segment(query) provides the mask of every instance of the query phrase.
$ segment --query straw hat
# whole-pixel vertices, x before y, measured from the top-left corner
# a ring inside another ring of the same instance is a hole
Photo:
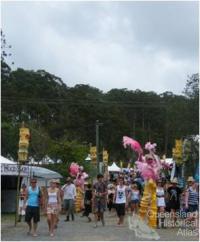
[[[71,181],[71,179],[72,178],[68,177],[66,179],[67,183],[69,181]]]
[[[51,178],[50,183],[56,183],[58,181],[56,179],[52,179]]]
[[[60,180],[58,179],[56,179],[56,183],[59,184],[60,184]]]
[[[171,182],[171,183],[175,183],[178,184],[178,181],[176,177],[172,179]]]
[[[187,180],[187,182],[194,182],[195,181],[193,177],[191,176],[189,176]]]

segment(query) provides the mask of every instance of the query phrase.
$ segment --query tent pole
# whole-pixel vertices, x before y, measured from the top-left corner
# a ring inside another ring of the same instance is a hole
[[[15,221],[15,227],[16,227],[18,219],[19,202],[19,197],[20,193],[19,189],[20,191],[20,177],[21,165],[19,160],[18,162],[18,173],[17,182],[17,186],[16,201],[16,206]]]

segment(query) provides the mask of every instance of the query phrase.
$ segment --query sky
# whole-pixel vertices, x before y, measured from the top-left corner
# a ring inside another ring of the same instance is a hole
[[[125,2],[121,1],[115,2],[102,1],[96,2],[42,1],[17,1],[13,2],[2,2],[2,28],[8,43],[12,45],[12,57],[8,62],[14,61],[13,69],[22,68],[29,70],[35,70],[43,69],[63,79],[67,86],[72,87],[77,84],[88,84],[105,92],[115,88],[125,88],[132,90],[152,91],[159,93],[170,91],[176,94],[181,94],[185,86],[188,76],[198,72],[199,62],[199,49],[198,2],[149,2]]]

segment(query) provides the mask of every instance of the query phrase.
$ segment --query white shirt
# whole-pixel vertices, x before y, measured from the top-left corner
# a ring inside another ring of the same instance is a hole
[[[126,203],[126,186],[122,186],[121,188],[118,184],[116,191],[116,204],[119,204]]]
[[[57,190],[53,192],[50,192],[48,189],[48,204],[53,204],[58,202],[57,199]]]
[[[76,196],[76,188],[74,184],[68,184],[70,185],[66,184],[62,187],[62,189],[64,192],[64,199],[71,199],[75,200],[74,199]]]

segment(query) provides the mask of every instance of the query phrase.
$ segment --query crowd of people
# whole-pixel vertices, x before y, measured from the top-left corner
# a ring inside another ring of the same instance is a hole
[[[140,203],[143,193],[144,180],[137,173],[132,172],[130,173],[119,173],[116,177],[106,175],[98,174],[97,179],[93,184],[85,182],[84,188],[80,189],[74,183],[73,179],[70,177],[66,178],[65,184],[61,186],[60,181],[54,179],[50,181],[50,186],[46,189],[42,189],[37,186],[37,181],[34,177],[30,181],[30,186],[27,188],[24,184],[22,187],[20,199],[20,216],[24,215],[29,228],[28,233],[37,236],[37,225],[40,220],[40,206],[45,212],[50,236],[53,237],[59,222],[59,216],[62,210],[63,210],[66,215],[65,222],[74,221],[75,219],[74,212],[81,212],[82,217],[86,216],[89,222],[93,221],[94,223],[93,227],[97,229],[99,220],[104,227],[106,223],[104,213],[107,209],[109,214],[110,212],[117,215],[116,224],[118,226],[123,226],[125,214],[139,214]],[[187,185],[183,188],[179,188],[177,178],[175,178],[171,181],[167,181],[163,179],[158,179],[156,182],[157,186],[156,190],[157,202],[157,228],[165,228],[165,213],[170,213],[170,220],[175,223],[178,218],[179,213],[185,221],[198,221],[199,201],[199,188],[192,176],[187,179]],[[90,216],[94,213],[94,217]]]

